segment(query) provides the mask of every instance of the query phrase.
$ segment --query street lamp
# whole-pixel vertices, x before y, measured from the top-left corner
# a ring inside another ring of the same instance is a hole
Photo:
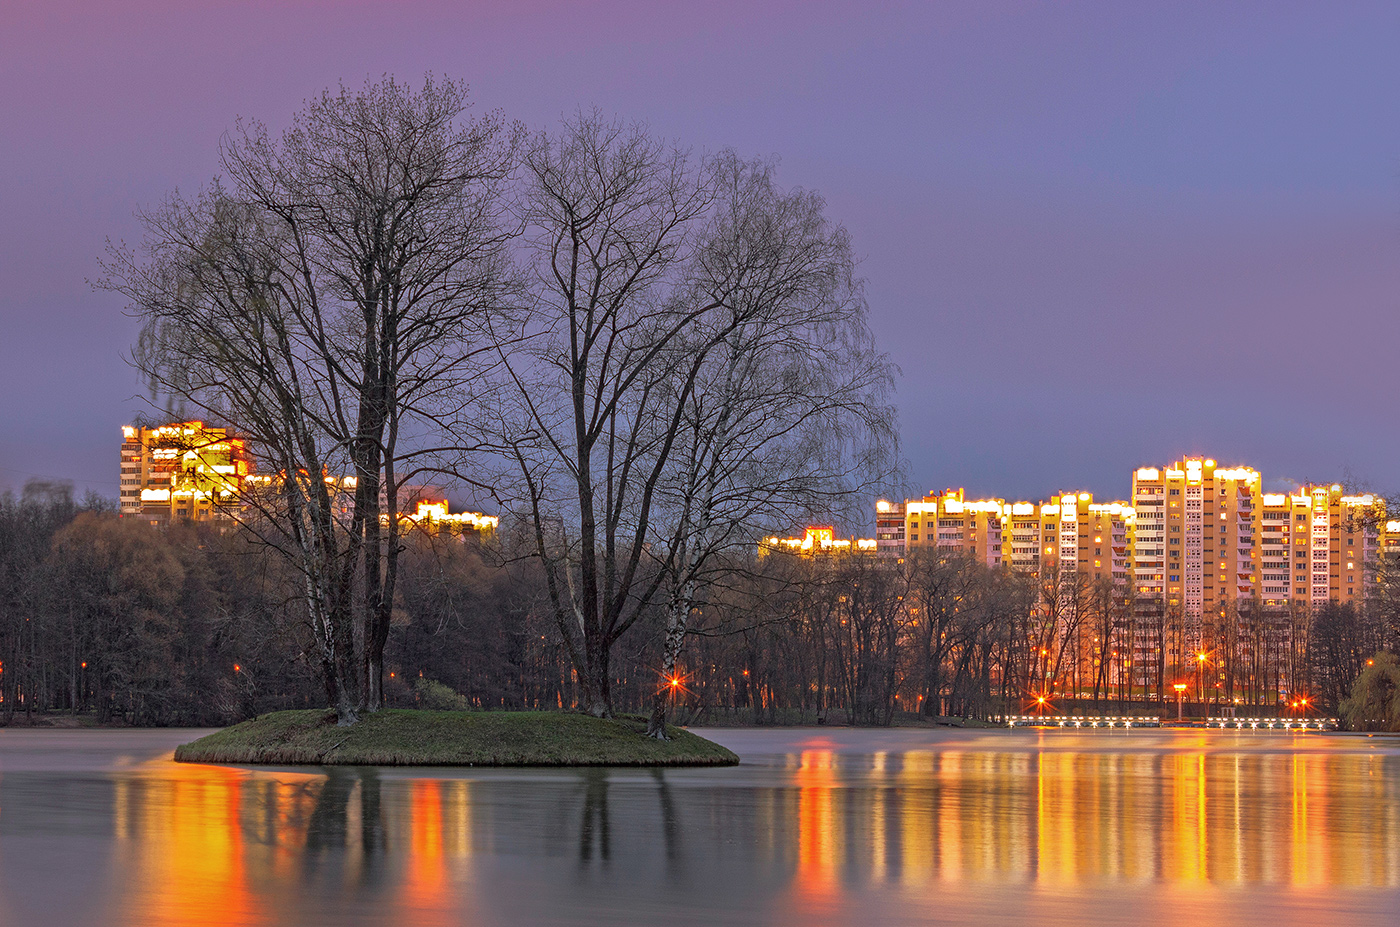
[[[1187,687],[1185,683],[1177,683],[1173,685],[1177,693],[1178,709],[1178,721],[1183,721],[1183,704],[1184,694]]]

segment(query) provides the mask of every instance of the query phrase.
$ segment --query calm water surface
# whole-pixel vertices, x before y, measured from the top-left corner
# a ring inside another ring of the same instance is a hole
[[[0,729],[0,925],[302,925],[388,923],[412,925],[620,924],[1187,924],[1352,925],[1400,923],[1400,741],[1391,738],[1210,732],[704,730],[745,758],[740,768],[690,771],[604,770],[259,769],[173,764],[169,751],[200,731],[25,731]]]

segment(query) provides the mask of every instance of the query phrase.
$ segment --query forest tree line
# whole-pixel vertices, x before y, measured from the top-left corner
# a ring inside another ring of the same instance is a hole
[[[1169,703],[1178,679],[1223,707],[1240,700],[1285,708],[1292,694],[1307,694],[1310,715],[1335,713],[1379,650],[1394,650],[1400,623],[1388,603],[1398,586],[1383,568],[1364,607],[1335,604],[1258,622],[1229,613],[1234,636],[1207,624],[1207,665],[1155,657],[1135,675],[1117,655],[1132,652],[1132,634],[1145,644],[1172,640],[1171,619],[1154,628],[1132,619],[1133,603],[1111,590],[1028,576],[929,550],[898,560],[856,554],[806,557],[755,550],[728,563],[727,578],[690,617],[684,655],[666,676],[661,670],[667,618],[665,603],[655,603],[619,641],[610,684],[617,710],[648,711],[660,689],[672,713],[692,721],[891,723],[910,716],[983,718],[1032,711],[1038,695],[1111,711]],[[242,527],[205,523],[155,527],[141,519],[121,517],[97,496],[75,501],[66,487],[32,483],[21,496],[0,496],[0,723],[58,712],[90,713],[103,723],[221,725],[275,709],[324,705],[313,630],[305,620],[299,573]],[[586,707],[586,692],[556,624],[538,560],[513,554],[509,530],[485,539],[415,531],[403,534],[402,571],[386,645],[386,705],[499,709]],[[1260,672],[1268,681],[1255,698],[1247,686]]]

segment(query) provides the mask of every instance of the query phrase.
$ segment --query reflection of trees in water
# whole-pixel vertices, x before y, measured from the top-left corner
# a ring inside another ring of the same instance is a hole
[[[612,837],[612,824],[609,807],[609,770],[599,768],[586,770],[581,774],[582,796],[578,845],[580,863],[588,863],[596,857],[605,862],[610,860],[613,852]],[[681,859],[682,829],[679,810],[663,768],[652,768],[649,773],[656,786],[657,809],[668,874],[674,874]],[[640,842],[650,839],[650,834],[639,832],[636,836]]]
[[[381,787],[378,769],[371,767],[355,768],[333,768],[327,774],[307,825],[306,846],[309,851],[318,851],[328,848],[345,848],[355,840],[357,835],[350,833],[351,803],[359,786],[359,800],[354,810],[359,826],[358,838],[362,849],[369,853],[387,848],[387,840],[381,800]]]
[[[367,857],[377,858],[379,851],[387,850],[388,844],[381,800],[381,788],[378,770],[371,767],[360,770],[361,800],[361,833],[362,847]]]
[[[306,860],[308,864],[318,858],[321,852],[330,849],[340,850],[346,846],[347,824],[349,802],[359,778],[350,770],[336,768],[329,771],[318,794],[317,799],[307,826],[306,841]]]
[[[674,871],[674,864],[681,860],[681,829],[678,811],[663,769],[658,767],[650,770],[658,788],[658,797],[662,820],[662,827],[666,858],[668,862],[668,871]]]
[[[305,850],[301,861],[303,871],[308,874],[316,873],[327,856],[333,856],[335,866],[345,865],[344,852],[358,844],[357,884],[367,887],[377,887],[385,881],[383,857],[389,846],[381,796],[381,783],[378,769],[371,767],[344,768],[336,767],[328,771],[316,797],[314,806],[306,823]]]
[[[456,923],[466,897],[500,898],[502,871],[493,860],[532,860],[591,885],[649,882],[659,892],[718,882],[759,893],[790,887],[820,913],[859,886],[891,884],[932,895],[953,885],[1130,886],[1400,887],[1400,758],[1392,753],[1328,753],[1323,745],[1356,740],[1258,738],[1236,751],[1220,738],[1132,735],[1096,739],[1106,749],[1067,750],[1073,735],[1025,750],[944,749],[900,752],[867,760],[818,748],[740,782],[658,770],[525,771],[439,778],[346,768],[301,773],[162,766],[157,775],[125,774],[112,780],[113,838],[145,907],[142,923],[189,923],[212,885],[228,899],[226,908],[253,922],[270,898],[294,911],[325,898],[415,912],[416,923]],[[93,799],[70,788],[42,805],[15,794],[24,777],[8,775],[1,785],[8,828],[59,829],[75,826],[52,809]]]
[[[605,863],[610,857],[610,822],[607,802],[608,798],[607,770],[591,769],[583,773],[584,795],[579,841],[580,862],[586,862],[592,859],[595,840],[598,846],[598,855]]]

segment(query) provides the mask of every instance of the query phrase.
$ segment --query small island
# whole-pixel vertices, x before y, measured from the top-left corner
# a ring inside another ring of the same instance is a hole
[[[387,709],[366,715],[350,727],[337,727],[333,710],[289,710],[269,713],[224,729],[177,748],[174,759],[179,762],[296,765],[471,766],[730,766],[740,762],[736,753],[683,729],[667,726],[668,741],[647,737],[645,716],[623,716],[607,720],[569,712],[490,712]]]

